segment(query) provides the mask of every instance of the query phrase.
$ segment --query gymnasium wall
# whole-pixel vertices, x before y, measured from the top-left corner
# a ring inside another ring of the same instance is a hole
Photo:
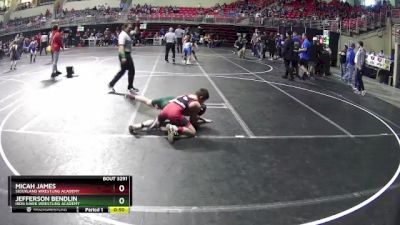
[[[392,27],[389,25],[384,28],[374,31],[359,35],[349,36],[341,35],[339,42],[339,49],[342,49],[344,45],[348,43],[353,42],[363,41],[364,42],[364,46],[368,52],[374,50],[377,54],[380,50],[384,50],[385,55],[389,55],[391,53],[391,49],[394,48],[394,39],[392,35]]]

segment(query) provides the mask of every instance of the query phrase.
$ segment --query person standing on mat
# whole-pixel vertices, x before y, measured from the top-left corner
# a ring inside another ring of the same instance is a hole
[[[61,74],[62,73],[57,70],[58,59],[59,59],[60,50],[64,48],[63,45],[63,39],[61,34],[60,33],[57,25],[54,25],[52,29],[51,48],[53,55],[52,72],[51,77],[53,78]]]
[[[356,85],[357,91],[356,89],[355,93],[364,96],[366,92],[364,89],[364,86],[362,78],[363,74],[365,70],[365,66],[366,52],[364,48],[363,47],[363,42],[361,41],[358,42],[359,47],[355,56],[356,74]]]
[[[114,86],[118,81],[124,74],[127,69],[128,71],[128,86],[127,88],[129,92],[138,92],[139,90],[133,86],[134,79],[135,73],[135,69],[133,61],[131,56],[132,44],[132,40],[130,36],[129,35],[132,29],[132,25],[130,24],[124,24],[123,28],[118,37],[118,43],[119,47],[118,48],[119,58],[121,69],[115,76],[109,84],[110,93],[114,93],[115,91]]]
[[[18,50],[18,46],[16,42],[17,41],[13,41],[11,44],[9,52],[10,52],[11,65],[10,70],[16,70],[17,62],[20,58],[20,55]]]
[[[302,38],[303,41],[299,50],[299,55],[300,59],[299,64],[300,65],[299,70],[299,76],[304,80],[308,77],[310,76],[308,64],[310,57],[310,48],[311,44],[308,39],[307,34],[303,33]]]
[[[172,60],[173,58],[173,63],[175,63],[175,44],[177,40],[175,33],[173,32],[173,28],[171,27],[170,26],[169,31],[166,35],[165,33],[164,39],[166,43],[165,61],[168,62],[169,62],[169,51],[172,50],[172,55],[173,53]]]
[[[37,42],[33,37],[32,40],[29,46],[30,58],[30,63],[32,63],[32,60],[34,64],[36,59],[36,55],[38,44]]]
[[[293,68],[291,64],[292,60],[293,60],[294,46],[294,42],[292,39],[292,32],[290,31],[288,31],[286,35],[287,35],[282,47],[282,55],[284,60],[285,68],[285,74],[282,78],[287,79],[289,74],[290,77],[290,80],[294,80],[293,72]]]
[[[181,27],[179,24],[178,27],[175,31],[175,35],[177,40],[177,51],[178,53],[182,53],[182,49],[183,41],[182,43],[183,36],[185,32]]]
[[[43,33],[40,38],[40,55],[42,55],[43,48],[45,51],[46,56],[47,54],[47,53],[46,49],[48,45],[48,38],[49,38],[47,34],[45,33]]]

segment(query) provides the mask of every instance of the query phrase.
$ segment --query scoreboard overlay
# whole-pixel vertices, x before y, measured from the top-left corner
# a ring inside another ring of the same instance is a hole
[[[130,206],[132,206],[132,176],[8,176],[8,204],[12,212],[17,213],[111,213],[129,213]]]

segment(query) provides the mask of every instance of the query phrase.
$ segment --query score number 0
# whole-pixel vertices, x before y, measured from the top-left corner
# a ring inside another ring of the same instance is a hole
[[[124,185],[119,185],[119,188],[118,188],[120,192],[124,192],[125,188]],[[122,206],[125,202],[125,199],[122,197],[120,199],[119,197],[119,202]]]

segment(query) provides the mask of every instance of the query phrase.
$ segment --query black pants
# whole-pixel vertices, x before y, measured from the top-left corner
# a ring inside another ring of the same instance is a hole
[[[298,61],[299,63],[298,59],[294,59],[296,60],[292,60],[291,64],[292,62],[292,73],[294,73],[294,75],[298,76]]]
[[[168,60],[169,56],[169,51],[172,50],[172,55],[173,53],[172,59],[175,60],[175,44],[173,43],[166,43],[166,49],[165,56],[165,60]]]
[[[291,62],[293,61],[289,59],[284,59],[285,69],[285,74],[284,78],[287,78],[288,74],[291,78],[292,80],[293,78],[293,68]]]
[[[47,42],[42,42],[40,45],[40,55],[41,55],[44,48],[45,51],[46,56],[47,54],[47,53],[46,49],[48,45]]]
[[[362,91],[364,90],[364,86],[362,78],[363,74],[363,73],[365,70],[363,67],[361,70],[357,69],[356,74],[357,87],[358,91]]]
[[[182,53],[182,47],[183,43],[182,42],[182,38],[177,38],[177,51],[178,53]]]
[[[192,54],[197,61],[197,57],[195,52],[192,48]]]
[[[119,57],[121,68],[121,70],[117,73],[113,79],[109,84],[110,87],[114,87],[114,86],[118,81],[124,74],[127,69],[128,71],[128,89],[129,89],[133,88],[133,84],[135,73],[135,69],[134,65],[130,52],[125,52],[126,61],[123,65],[120,55]]]

